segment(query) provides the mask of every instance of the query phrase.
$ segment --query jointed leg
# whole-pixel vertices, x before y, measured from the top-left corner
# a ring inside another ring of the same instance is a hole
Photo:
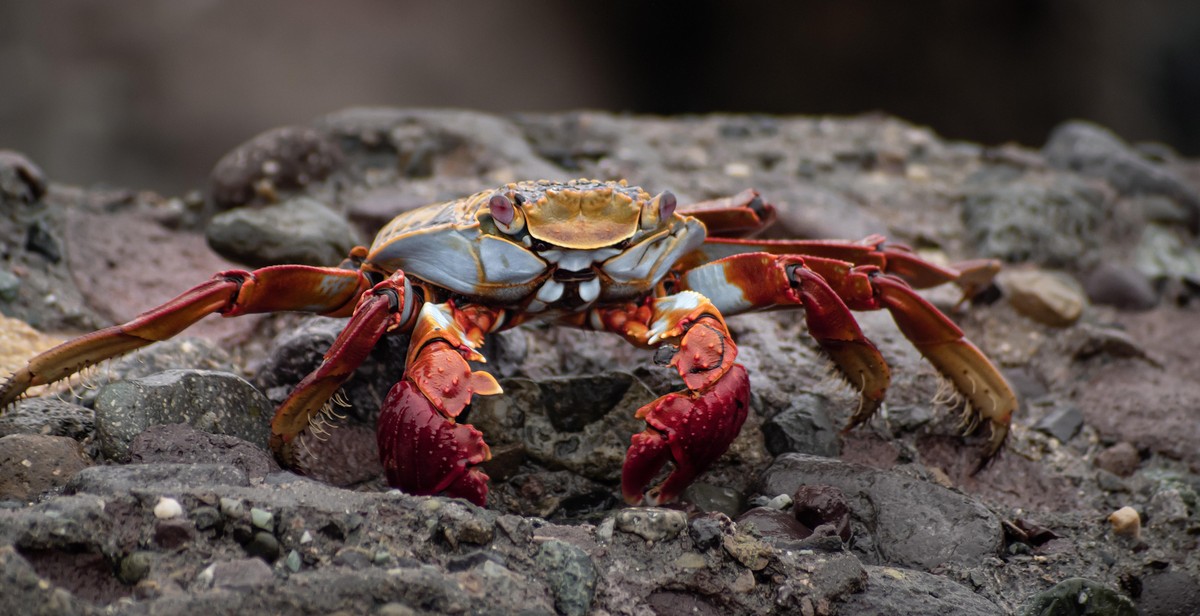
[[[849,310],[889,310],[903,334],[966,398],[975,417],[989,420],[992,427],[991,438],[983,451],[985,460],[995,454],[1003,444],[1016,403],[1016,396],[999,372],[950,320],[912,290],[900,277],[884,273],[876,265],[856,265],[831,259],[757,253],[735,255],[688,271],[678,280],[681,288],[701,291],[727,314],[791,305],[805,306],[810,331],[851,384],[863,377],[863,409],[852,418],[851,426],[866,419],[883,397],[877,386],[887,387],[887,369],[874,346],[863,337]]]
[[[355,307],[355,301],[369,286],[366,276],[356,270],[285,265],[263,268],[252,272],[237,270],[222,272],[209,281],[196,286],[163,305],[145,312],[126,324],[109,327],[66,342],[33,358],[26,367],[19,369],[0,389],[0,410],[14,402],[30,387],[54,382],[105,360],[174,336],[209,314],[219,313],[225,316],[289,310],[312,312],[342,317]]]

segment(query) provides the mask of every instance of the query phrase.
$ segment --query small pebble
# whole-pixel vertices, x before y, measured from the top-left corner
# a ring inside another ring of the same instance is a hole
[[[1135,447],[1127,442],[1121,442],[1102,451],[1096,455],[1094,462],[1096,466],[1120,477],[1127,477],[1133,474],[1141,463],[1140,455]]]
[[[1038,270],[1013,270],[1002,275],[1002,283],[1012,305],[1018,312],[1035,321],[1055,327],[1064,327],[1072,324],[1081,316],[1087,300],[1079,286],[1066,276]]]
[[[1091,272],[1084,280],[1084,288],[1090,300],[1096,304],[1107,305],[1129,310],[1148,310],[1156,306],[1159,300],[1158,292],[1145,275],[1131,267],[1110,263],[1104,263]]]
[[[769,500],[766,506],[768,508],[783,511],[792,505],[793,501],[792,497],[787,494],[779,494]]]
[[[1131,507],[1125,506],[1115,511],[1108,516],[1108,521],[1112,524],[1113,532],[1118,535],[1131,537],[1137,540],[1140,536],[1140,529],[1141,523],[1140,516],[1136,510]]]
[[[268,531],[273,531],[273,515],[271,512],[257,508],[251,508],[250,512],[252,524],[256,527]]]
[[[313,536],[308,530],[304,531],[299,540],[302,545],[310,543],[313,541]]]
[[[222,497],[219,501],[219,507],[222,514],[231,519],[237,519],[241,518],[244,512],[244,505],[240,500],[231,498]]]
[[[163,520],[174,518],[182,515],[183,511],[182,507],[178,501],[172,498],[162,497],[154,508],[154,514],[158,519]]]
[[[301,567],[301,558],[298,552],[293,549],[289,553],[285,560],[285,565],[290,571],[294,573],[299,571]]]

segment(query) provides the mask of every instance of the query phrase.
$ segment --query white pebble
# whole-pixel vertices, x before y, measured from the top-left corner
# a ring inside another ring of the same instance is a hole
[[[182,507],[178,501],[172,498],[162,497],[154,508],[154,514],[159,519],[170,519],[182,515],[183,511]]]

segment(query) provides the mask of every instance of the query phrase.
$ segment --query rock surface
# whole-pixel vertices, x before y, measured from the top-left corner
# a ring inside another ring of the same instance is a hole
[[[1200,425],[1195,416],[1200,339],[1200,252],[1196,239],[1200,162],[1148,155],[1099,127],[1071,122],[1054,133],[1042,151],[953,143],[897,119],[713,116],[662,120],[587,112],[500,117],[470,112],[354,108],[250,139],[216,164],[207,195],[170,198],[135,191],[62,187],[17,153],[0,153],[0,370],[15,371],[27,357],[64,337],[127,319],[232,265],[206,247],[205,233],[241,262],[264,264],[283,258],[333,265],[398,212],[519,179],[625,178],[654,192],[670,188],[682,204],[758,188],[779,210],[779,223],[763,237],[858,237],[881,232],[942,264],[989,256],[1008,261],[999,284],[959,310],[956,288],[923,290],[1007,375],[1022,399],[1006,449],[990,466],[972,475],[977,439],[959,437],[957,410],[941,402],[939,378],[882,312],[858,313],[859,322],[893,369],[886,408],[863,427],[841,433],[858,403],[854,388],[831,376],[799,313],[776,312],[729,319],[752,384],[751,414],[730,451],[671,508],[624,508],[617,481],[638,406],[679,387],[676,374],[613,336],[537,325],[490,335],[483,350],[508,395],[479,399],[467,415],[491,444],[489,508],[389,491],[382,481],[372,426],[380,404],[402,372],[407,337],[386,336],[343,389],[338,407],[304,437],[296,474],[279,470],[266,446],[271,411],[320,361],[343,321],[292,314],[204,320],[182,337],[109,362],[0,414],[0,450],[19,453],[2,478],[26,491],[0,493],[0,613],[308,613],[649,614],[1066,613],[1085,605],[1152,614],[1195,612],[1200,578]],[[220,231],[232,219],[278,226],[288,224],[285,238],[255,243]],[[1140,533],[1117,534],[1105,518],[1128,506]],[[1004,284],[1017,271],[1032,272],[1018,289]],[[297,203],[320,215],[295,216]]]

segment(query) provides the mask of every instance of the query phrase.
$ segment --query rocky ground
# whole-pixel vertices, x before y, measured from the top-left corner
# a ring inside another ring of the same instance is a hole
[[[959,312],[954,288],[926,292],[1000,365],[1023,399],[1006,450],[991,466],[971,476],[979,439],[958,436],[958,410],[939,402],[939,378],[881,313],[862,314],[862,324],[894,368],[886,413],[846,436],[838,431],[856,405],[854,392],[831,377],[795,312],[730,320],[754,389],[750,419],[728,454],[673,508],[627,508],[618,499],[618,470],[639,405],[677,386],[670,373],[611,336],[534,326],[495,335],[484,349],[508,396],[479,400],[469,413],[494,450],[489,508],[386,490],[374,452],[373,412],[402,370],[404,339],[387,338],[344,391],[350,405],[326,436],[310,433],[301,463],[307,477],[280,470],[265,448],[271,410],[316,363],[339,329],[337,320],[291,315],[207,320],[177,339],[106,364],[5,411],[0,426],[0,613],[744,614],[1200,614],[1200,390],[1195,369],[1200,356],[1200,165],[1156,144],[1127,144],[1096,125],[1063,124],[1040,150],[946,142],[925,129],[883,116],[844,119],[713,116],[665,120],[584,113],[499,117],[467,112],[355,109],[258,136],[217,163],[207,190],[174,198],[122,189],[62,187],[17,152],[0,152],[0,372],[66,337],[128,318],[233,264],[333,263],[398,211],[522,178],[626,178],[654,192],[670,188],[684,203],[759,188],[781,211],[770,237],[860,237],[880,231],[939,262],[992,256],[1008,263],[996,286]]]

